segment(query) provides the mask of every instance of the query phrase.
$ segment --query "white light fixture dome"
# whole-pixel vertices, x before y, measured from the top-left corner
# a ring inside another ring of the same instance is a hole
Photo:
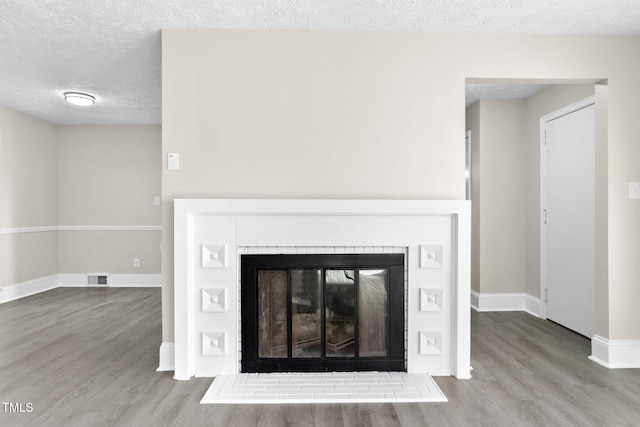
[[[80,106],[89,106],[95,103],[95,97],[91,95],[85,93],[77,92],[65,92],[64,97],[66,101],[72,104]]]

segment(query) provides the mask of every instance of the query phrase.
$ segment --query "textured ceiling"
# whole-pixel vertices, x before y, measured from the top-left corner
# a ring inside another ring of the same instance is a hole
[[[467,83],[465,97],[465,105],[468,106],[480,99],[486,98],[499,99],[525,99],[545,89],[548,85],[538,84],[489,84]]]
[[[640,34],[640,0],[143,0],[106,0],[98,1],[60,0],[3,0],[0,5],[0,104],[61,124],[157,124],[161,122],[160,30],[164,28],[261,28],[402,31],[426,32],[573,33]],[[61,93],[68,90],[81,90],[94,94],[97,99],[96,105],[84,109],[64,103]],[[475,97],[481,90],[499,89],[488,87],[475,88]]]

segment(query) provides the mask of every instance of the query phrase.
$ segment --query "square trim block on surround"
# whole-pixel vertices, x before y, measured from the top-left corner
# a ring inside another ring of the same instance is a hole
[[[419,331],[419,351],[420,355],[438,355],[442,354],[442,338],[443,336],[441,331]]]
[[[420,245],[420,268],[433,269],[439,269],[443,267],[443,245]]]
[[[226,290],[223,288],[203,288],[201,296],[202,296],[202,312],[222,312],[226,311]]]
[[[219,244],[211,243],[209,244],[202,244],[202,268],[226,268],[226,244]]]
[[[226,332],[202,332],[202,354],[205,356],[222,356],[226,354]]]
[[[424,288],[420,288],[420,311],[426,312],[429,311],[443,311],[443,289],[426,288],[422,287]]]

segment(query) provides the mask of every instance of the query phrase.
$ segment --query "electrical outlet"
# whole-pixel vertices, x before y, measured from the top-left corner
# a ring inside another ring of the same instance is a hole
[[[154,199],[154,205],[159,206],[160,204],[160,196],[155,196]]]
[[[133,261],[133,267],[136,268],[140,268],[140,258],[134,258]]]

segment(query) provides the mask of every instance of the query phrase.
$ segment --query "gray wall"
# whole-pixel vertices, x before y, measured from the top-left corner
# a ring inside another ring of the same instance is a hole
[[[525,100],[495,100],[483,99],[468,108],[467,126],[475,136],[473,140],[473,205],[472,258],[472,289],[481,293],[523,293],[525,289],[525,200],[526,194],[525,153]]]
[[[173,199],[184,197],[263,197],[464,199],[464,87],[466,78],[505,79],[552,79],[568,82],[607,79],[608,132],[600,135],[599,145],[606,144],[607,158],[599,157],[608,173],[598,175],[597,209],[607,211],[607,217],[598,216],[598,230],[608,237],[597,254],[608,258],[607,269],[598,285],[600,292],[608,292],[609,298],[600,309],[608,321],[598,320],[597,334],[610,339],[639,339],[640,331],[631,326],[640,323],[635,301],[640,300],[640,289],[636,286],[640,267],[632,254],[640,253],[640,204],[627,199],[627,182],[640,180],[640,146],[635,143],[640,127],[635,115],[640,108],[640,82],[633,71],[640,66],[640,36],[581,36],[272,31],[163,30],[163,160],[168,152],[180,152],[181,171],[163,171],[163,341],[173,341]]]
[[[67,273],[104,272],[126,274],[147,274],[160,272],[160,231],[92,231],[89,227],[116,226],[161,226],[161,207],[154,205],[154,196],[161,196],[161,130],[159,126],[62,126],[60,130],[60,141],[58,154],[59,174],[58,178],[59,222],[61,226],[89,226],[87,230],[73,231],[60,231],[59,240],[60,255],[59,272]],[[141,259],[140,268],[133,268],[133,257]]]
[[[59,130],[54,125],[13,110],[0,106],[0,231],[0,285],[4,287],[16,283],[57,274],[58,252],[58,237],[55,231],[37,231],[43,227],[57,226],[58,205],[57,194],[57,176],[58,172],[57,157]],[[10,232],[18,229],[30,232]]]
[[[153,204],[153,197],[161,195],[160,165],[161,139],[161,126],[58,126],[5,107],[0,107],[0,285],[4,287],[61,273],[74,274],[101,272],[116,274],[158,274],[160,270],[161,209]],[[133,257],[141,258],[141,268],[133,268]],[[123,227],[126,231],[108,231],[112,227]],[[145,230],[146,226],[156,227],[151,231]]]

